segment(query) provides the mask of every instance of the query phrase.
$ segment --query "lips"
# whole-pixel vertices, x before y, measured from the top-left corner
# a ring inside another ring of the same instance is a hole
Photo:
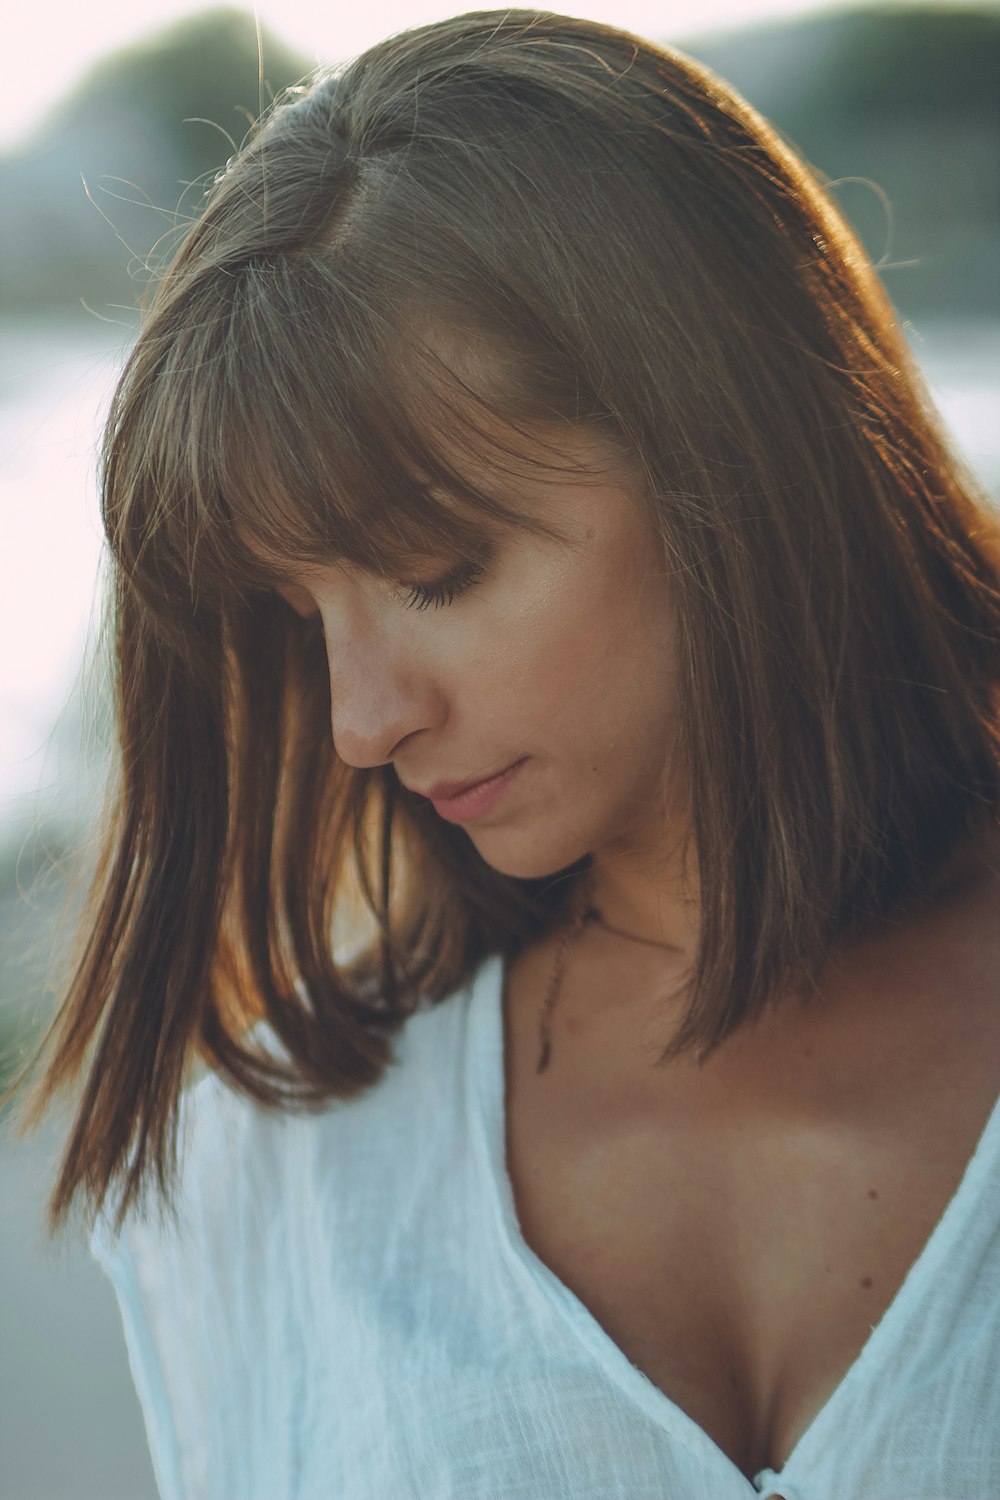
[[[479,786],[494,779],[513,767],[517,762],[511,762],[499,771],[491,773],[487,776],[465,781],[441,782],[436,783],[427,790],[418,793],[436,802],[446,802],[454,799]]]

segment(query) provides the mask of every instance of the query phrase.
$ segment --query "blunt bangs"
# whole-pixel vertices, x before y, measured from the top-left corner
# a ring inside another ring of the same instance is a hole
[[[176,587],[186,586],[195,606],[215,610],[271,587],[298,569],[342,561],[381,575],[396,574],[415,558],[479,558],[489,537],[511,526],[558,537],[531,504],[517,503],[528,487],[598,476],[607,466],[581,463],[560,440],[575,431],[599,432],[603,454],[622,452],[610,422],[566,416],[525,417],[532,404],[515,351],[454,313],[417,318],[388,295],[375,296],[346,258],[319,251],[253,258],[227,279],[211,278],[173,336],[150,328],[145,341],[161,340],[158,376],[145,405],[144,441],[127,447],[140,461],[130,491],[130,523],[119,532],[119,556],[136,591],[156,617],[176,608]]]

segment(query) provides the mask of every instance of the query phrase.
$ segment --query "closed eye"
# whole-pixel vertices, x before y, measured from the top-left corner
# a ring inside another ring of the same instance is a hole
[[[420,582],[406,582],[402,585],[409,591],[404,604],[411,609],[424,610],[432,605],[436,608],[451,604],[484,577],[486,569],[483,559],[461,564],[453,569],[442,578],[432,583]]]
[[[477,558],[457,565],[439,579],[431,582],[403,580],[398,587],[405,591],[404,606],[422,611],[432,606],[436,608],[451,604],[484,577],[492,552],[490,548]],[[319,612],[310,591],[286,580],[271,586],[304,620],[318,616]]]

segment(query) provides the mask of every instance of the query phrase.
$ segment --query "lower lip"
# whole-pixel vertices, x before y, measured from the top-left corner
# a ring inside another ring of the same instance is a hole
[[[458,822],[469,821],[490,811],[498,802],[525,762],[523,759],[502,772],[451,798],[432,800],[436,812],[445,820]]]

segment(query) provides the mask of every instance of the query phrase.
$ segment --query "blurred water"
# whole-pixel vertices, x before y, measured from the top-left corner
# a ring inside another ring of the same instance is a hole
[[[98,434],[130,334],[127,328],[90,318],[72,325],[4,323],[0,328],[0,638],[4,642],[0,697],[0,824],[23,813],[34,791],[50,785],[55,773],[45,763],[45,751],[53,723],[76,682],[85,645],[94,624],[101,542],[96,476]]]
[[[92,795],[81,774],[85,756],[58,757],[53,726],[77,683],[84,646],[93,624],[101,545],[95,477],[96,438],[128,337],[128,329],[87,318],[75,325],[5,323],[0,330],[0,637],[3,643],[0,682],[0,839],[16,846],[38,813],[56,817]],[[42,1204],[52,1182],[66,1123],[53,1115],[42,1132],[27,1142],[12,1141],[0,1124],[0,1491],[5,1500],[154,1500],[157,1494],[112,1290],[79,1235],[52,1244],[42,1233]],[[47,1013],[43,961],[53,943],[53,923],[64,892],[58,887],[37,888],[27,899],[6,883],[0,890],[0,1047],[16,1033],[13,1012]],[[30,870],[17,869],[22,890],[30,883]]]

